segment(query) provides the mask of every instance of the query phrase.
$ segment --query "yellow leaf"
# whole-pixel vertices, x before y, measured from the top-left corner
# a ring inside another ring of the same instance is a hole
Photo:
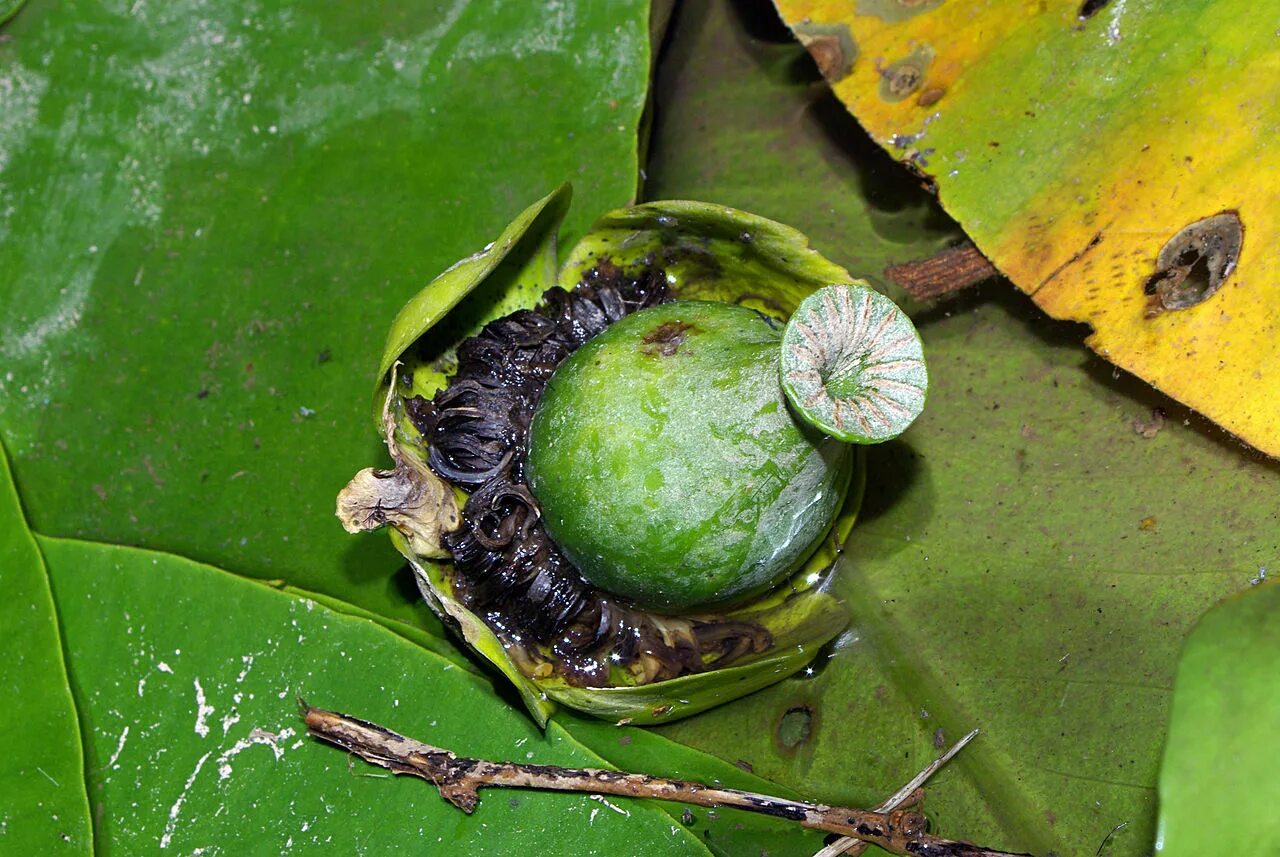
[[[1276,139],[1280,121],[1280,46],[1274,20],[1260,20],[1258,5],[1240,0],[1207,0],[1169,5],[1146,0],[943,3],[932,0],[776,0],[781,14],[814,55],[841,99],[881,145],[934,181],[942,202],[990,259],[1052,317],[1090,323],[1089,347],[1272,455],[1280,454],[1280,304],[1276,298],[1279,177]]]

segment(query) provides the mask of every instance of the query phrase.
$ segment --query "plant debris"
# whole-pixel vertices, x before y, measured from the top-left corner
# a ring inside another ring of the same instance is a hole
[[[865,843],[874,844],[891,853],[919,857],[1031,857],[981,847],[928,834],[924,817],[920,812],[900,809],[875,811],[815,804],[693,782],[611,770],[566,768],[552,765],[520,764],[459,757],[448,750],[412,740],[376,724],[300,703],[309,734],[398,774],[417,776],[434,784],[445,799],[470,815],[478,806],[480,788],[507,787],[582,792],[640,798],[654,798],[712,808],[729,807],[792,821],[804,827],[840,834],[840,853]],[[915,803],[920,784],[974,736],[975,731],[888,800],[896,804]]]

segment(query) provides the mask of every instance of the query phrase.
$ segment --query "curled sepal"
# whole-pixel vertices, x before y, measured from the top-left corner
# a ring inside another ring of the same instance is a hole
[[[414,395],[429,397],[446,382],[456,364],[455,351],[460,342],[475,334],[488,322],[535,303],[545,290],[556,284],[558,231],[571,199],[571,187],[567,183],[525,209],[485,249],[461,260],[443,272],[407,302],[392,322],[378,371],[379,389],[376,399],[380,406],[390,385],[391,368],[399,361],[408,371],[401,374],[408,381],[397,392],[403,399]]]
[[[910,319],[889,299],[864,284],[826,286],[805,298],[788,322],[783,335],[780,368],[782,386],[789,402],[801,417],[824,432],[843,441],[862,444],[883,442],[901,434],[923,410],[928,380],[920,339]]]
[[[384,400],[382,419],[385,441],[395,466],[391,469],[365,468],[358,473],[337,496],[336,514],[345,529],[351,533],[371,531],[387,526],[394,528],[404,539],[409,550],[416,556],[443,558],[449,555],[442,543],[442,535],[457,529],[460,523],[459,509],[452,488],[429,469],[418,447],[398,438],[397,400],[390,390]],[[395,388],[393,367],[391,389]]]
[[[599,218],[571,252],[560,273],[560,286],[570,288],[587,271],[606,259],[625,269],[640,269],[650,265],[662,268],[674,296],[684,299],[718,301],[748,306],[774,318],[785,319],[813,290],[834,282],[850,282],[852,275],[811,248],[806,237],[795,229],[760,216],[721,205],[689,201],[659,201],[612,211]]]
[[[557,707],[536,681],[521,671],[500,639],[484,621],[466,608],[456,597],[451,580],[452,567],[446,563],[419,560],[414,557],[405,540],[394,530],[391,539],[399,551],[408,559],[413,570],[420,590],[431,608],[471,650],[498,669],[513,684],[534,720],[543,728]]]

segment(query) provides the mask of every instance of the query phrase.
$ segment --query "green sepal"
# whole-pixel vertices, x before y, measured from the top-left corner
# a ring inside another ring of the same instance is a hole
[[[408,548],[406,541],[394,528],[390,533],[394,545],[409,561],[424,597],[432,609],[467,645],[474,652],[494,666],[512,682],[529,712],[540,727],[544,728],[557,707],[535,682],[520,671],[497,636],[482,619],[463,606],[454,595],[448,576],[451,566],[446,563],[417,559]]]
[[[774,636],[774,646],[754,659],[743,659],[732,666],[645,685],[607,688],[578,688],[558,679],[534,680],[547,696],[567,706],[613,722],[643,726],[670,722],[702,712],[773,684],[801,670],[816,657],[821,647],[842,631],[848,623],[848,614],[840,601],[828,593],[815,589],[793,592],[781,602],[763,609],[753,606],[727,614],[728,618],[752,621],[770,629]]]
[[[520,213],[489,246],[449,267],[408,301],[392,322],[378,371],[378,391],[375,397],[375,422],[380,426],[392,366],[402,359],[413,366],[411,385],[402,395],[431,395],[443,385],[456,366],[455,349],[463,340],[478,333],[485,324],[521,308],[535,305],[543,292],[556,284],[558,230],[571,202],[572,188],[567,182]],[[423,337],[447,317],[449,321],[428,340]]]
[[[823,257],[809,246],[807,237],[793,228],[750,213],[711,203],[687,201],[661,201],[615,210],[602,216],[570,252],[558,278],[561,287],[569,289],[580,280],[582,273],[606,258],[622,268],[642,266],[650,261],[662,267],[675,294],[683,299],[720,301],[748,306],[780,320],[794,312],[803,298],[820,287],[853,279],[847,270]]]

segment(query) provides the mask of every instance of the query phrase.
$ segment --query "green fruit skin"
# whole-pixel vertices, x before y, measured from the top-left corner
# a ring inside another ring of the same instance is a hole
[[[594,585],[645,608],[678,611],[732,603],[769,588],[800,566],[827,533],[847,491],[853,463],[852,448],[803,424],[792,415],[779,382],[780,330],[755,311],[723,303],[679,301],[640,311],[617,322],[571,355],[554,373],[531,423],[527,474],[531,490],[542,506],[544,526],[562,551]]]

